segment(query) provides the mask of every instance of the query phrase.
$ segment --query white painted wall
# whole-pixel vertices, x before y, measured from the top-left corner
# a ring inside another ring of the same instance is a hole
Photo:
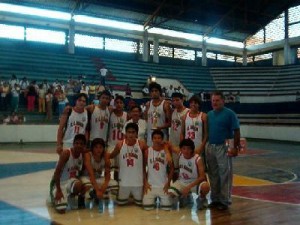
[[[56,137],[58,125],[0,125],[0,143],[20,142],[21,138],[25,142],[56,142]],[[300,142],[300,127],[278,126],[270,126],[248,125],[241,125],[241,136],[246,138],[269,139],[274,140],[291,141],[295,141]]]

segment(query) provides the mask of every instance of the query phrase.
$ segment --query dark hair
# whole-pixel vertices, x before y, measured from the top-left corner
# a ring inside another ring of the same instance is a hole
[[[225,99],[224,94],[220,91],[214,91],[214,93],[213,91],[211,95],[214,95],[219,96],[223,99]]]
[[[119,95],[118,94],[115,98],[115,101],[119,99],[120,100],[124,103],[125,101],[123,96]]]
[[[201,104],[201,100],[199,96],[198,95],[194,95],[189,99],[189,103],[191,103],[193,101],[199,104],[200,105]]]
[[[152,140],[153,139],[154,135],[159,135],[163,138],[162,139],[164,138],[164,133],[160,130],[154,130],[151,135]]]
[[[86,138],[84,134],[78,134],[76,135],[75,136],[73,141],[73,145],[77,140],[79,140],[83,141],[83,144],[86,145]]]
[[[100,144],[103,148],[104,151],[102,153],[100,157],[101,158],[105,151],[105,146],[106,148],[105,143],[105,141],[101,138],[96,138],[91,142],[91,146],[90,148],[93,153],[95,146],[96,148],[96,145]]]
[[[105,95],[111,97],[111,95],[110,91],[106,90],[105,90],[101,92],[100,92],[97,94],[99,98],[100,97],[103,95]]]
[[[138,105],[134,105],[130,108],[130,112],[131,111],[136,108],[140,111],[138,112],[142,112],[142,110],[140,106]]]
[[[181,99],[183,99],[184,96],[182,96],[184,95],[178,92],[173,92],[171,98],[177,97]]]
[[[184,146],[190,147],[190,148],[193,153],[195,149],[195,145],[194,142],[190,139],[184,139],[180,142],[179,147],[182,148]]]
[[[79,98],[84,97],[86,101],[87,103],[88,101],[88,96],[84,93],[80,93],[77,95],[76,102]]]
[[[153,91],[151,90],[153,89],[157,89],[160,93],[161,94],[162,94],[162,90],[161,85],[155,82],[153,82],[149,84],[149,92]]]
[[[133,122],[129,123],[128,123],[125,128],[125,132],[127,132],[129,128],[130,129],[134,129],[136,132],[137,134],[139,129],[137,124],[135,123],[131,123]]]

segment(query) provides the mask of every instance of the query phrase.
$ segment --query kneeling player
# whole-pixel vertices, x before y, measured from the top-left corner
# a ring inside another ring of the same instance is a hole
[[[179,178],[176,182],[172,184],[168,191],[169,194],[173,197],[187,197],[190,192],[196,192],[198,195],[197,201],[197,205],[198,209],[202,209],[207,206],[207,201],[206,196],[210,189],[209,184],[206,179],[203,162],[200,156],[194,153],[195,149],[194,142],[190,139],[185,139],[180,142],[179,165]]]
[[[152,134],[152,140],[153,146],[148,148],[144,155],[147,166],[147,179],[148,183],[145,185],[144,190],[143,205],[144,209],[149,210],[154,209],[156,199],[159,198],[160,202],[160,208],[166,210],[170,210],[172,205],[170,197],[167,193],[170,186],[170,183],[173,176],[174,170],[173,163],[168,151],[169,146],[163,142],[164,134],[163,132],[159,130],[154,130]]]
[[[51,184],[50,189],[51,201],[55,208],[59,213],[64,213],[69,203],[70,208],[73,209],[79,208],[75,199],[79,195],[84,195],[84,189],[82,183],[79,178],[80,172],[82,171],[83,163],[83,153],[85,149],[86,143],[86,137],[82,134],[77,134],[74,138],[73,143],[73,147],[69,149],[64,149],[60,155],[55,170],[53,178]]]

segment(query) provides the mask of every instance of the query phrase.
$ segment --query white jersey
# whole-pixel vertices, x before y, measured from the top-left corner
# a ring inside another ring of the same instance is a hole
[[[105,163],[104,159],[101,159],[100,162],[97,162],[93,156],[92,152],[89,152],[91,160],[91,165],[96,179],[102,177],[102,172],[104,171]],[[84,175],[88,176],[88,174],[87,170],[85,170]]]
[[[159,151],[155,151],[152,147],[148,147],[148,158],[147,163],[148,173],[148,180],[149,184],[153,187],[164,187],[164,186],[168,179],[167,166],[168,165],[165,151],[163,149]]]
[[[164,125],[166,120],[166,116],[163,108],[165,100],[163,100],[157,107],[153,106],[153,102],[151,99],[150,104],[150,106],[147,113],[147,144],[148,146],[152,146],[152,133],[154,128]],[[167,136],[167,130],[165,129],[163,129],[164,137],[165,141],[168,137]]]
[[[177,109],[174,110],[172,114],[172,120],[170,130],[169,140],[173,145],[178,146],[179,146],[180,141],[180,137],[182,124],[182,119],[186,114],[189,110],[190,109],[186,108],[181,112],[178,112]]]
[[[197,115],[197,117],[193,118],[190,116],[190,112],[188,112],[186,116],[185,123],[185,138],[189,138],[189,139],[193,140],[194,144],[195,144],[195,148],[197,148],[201,145],[203,136],[202,131],[203,131],[202,112]]]
[[[138,139],[141,140],[145,141],[146,129],[146,121],[143,119],[139,119],[137,123],[138,125],[139,130],[138,131]],[[123,128],[123,134],[127,133],[125,131],[126,126],[128,123],[132,123],[133,121],[131,118],[130,120],[126,122]]]
[[[201,161],[201,157],[199,155],[195,154],[192,158],[186,160],[182,154],[180,154],[179,159],[179,181],[187,185],[191,183],[197,179],[199,175],[198,172],[198,168],[197,164],[200,159]]]
[[[90,140],[92,140],[96,138],[102,138],[106,143],[107,139],[108,129],[109,125],[109,121],[110,113],[107,106],[105,110],[103,110],[96,106],[91,116],[91,123]]]
[[[119,184],[120,186],[131,187],[139,187],[143,186],[143,154],[141,148],[140,148],[138,140],[136,140],[136,143],[132,146],[127,145],[123,139],[123,144],[120,151],[119,156]]]
[[[73,154],[72,153],[71,149],[67,149],[70,153],[70,154],[69,158],[64,167],[63,170],[60,181],[65,181],[71,178],[78,178],[82,170],[83,164],[83,159],[81,153],[80,156],[78,158],[74,158]]]
[[[113,111],[110,117],[109,128],[108,145],[110,150],[112,150],[114,148],[118,141],[120,141],[124,139],[124,136],[122,132],[124,126],[127,119],[127,113],[125,112],[124,111],[120,117],[118,117]]]
[[[70,147],[72,146],[74,137],[78,134],[85,134],[88,123],[88,113],[86,109],[83,113],[79,113],[71,109],[72,111],[68,119],[67,126],[64,135],[63,139],[64,147]]]

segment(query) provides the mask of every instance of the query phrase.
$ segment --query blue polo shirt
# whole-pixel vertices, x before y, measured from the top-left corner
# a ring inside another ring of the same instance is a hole
[[[234,130],[240,128],[239,123],[239,121],[235,113],[231,110],[225,107],[220,111],[218,111],[212,110],[208,112],[208,140],[210,144],[222,144],[224,143],[226,139],[230,139],[234,137]]]

